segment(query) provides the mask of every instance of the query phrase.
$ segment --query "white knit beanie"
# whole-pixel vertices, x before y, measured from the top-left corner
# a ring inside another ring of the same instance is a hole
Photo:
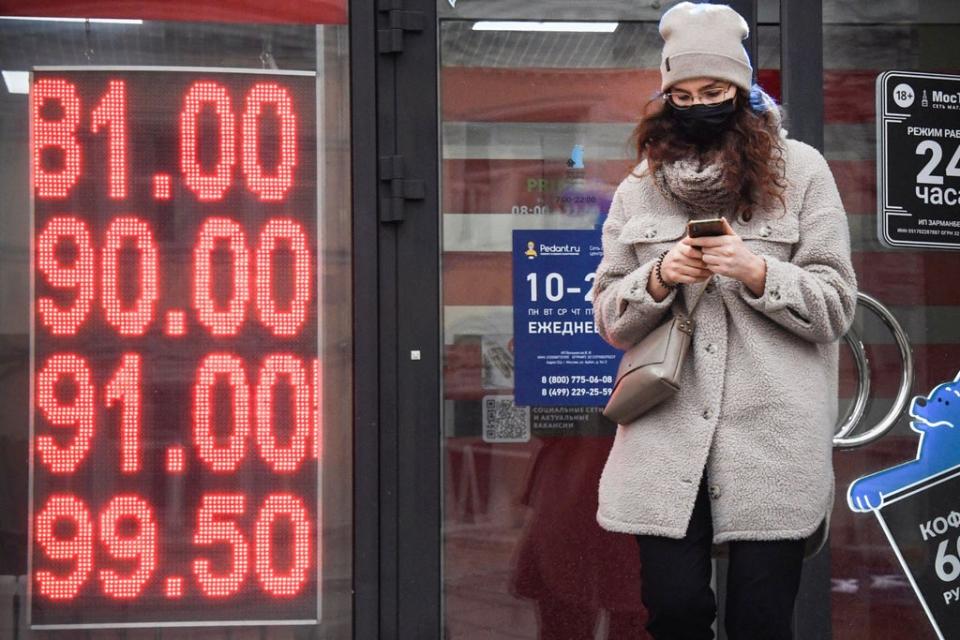
[[[744,18],[728,5],[721,4],[695,3],[684,1],[674,6],[664,13],[659,24],[659,31],[664,40],[660,67],[662,79],[661,91],[665,91],[676,82],[698,77],[708,77],[726,80],[750,92],[752,81],[752,66],[742,42],[749,34],[749,28]]]

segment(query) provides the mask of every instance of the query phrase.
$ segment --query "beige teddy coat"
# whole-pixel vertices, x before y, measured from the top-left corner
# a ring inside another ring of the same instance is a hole
[[[838,415],[838,342],[853,322],[857,291],[846,216],[836,184],[825,158],[815,147],[784,136],[787,215],[776,200],[772,213],[758,210],[748,223],[736,220],[731,225],[750,250],[766,260],[766,285],[760,298],[739,281],[716,273],[694,312],[695,330],[681,376],[681,391],[632,423],[619,426],[599,483],[598,523],[606,530],[681,538],[687,530],[702,472],[707,473],[715,545],[731,540],[795,539],[808,536],[806,557],[818,552],[826,538],[835,492],[831,442]],[[625,177],[616,190],[603,229],[603,256],[596,273],[593,303],[597,333],[620,350],[630,347],[665,319],[673,304],[685,306],[703,284],[681,285],[657,303],[647,291],[647,280],[659,254],[684,237],[690,214],[658,191],[650,175]],[[645,160],[633,172],[645,173]]]

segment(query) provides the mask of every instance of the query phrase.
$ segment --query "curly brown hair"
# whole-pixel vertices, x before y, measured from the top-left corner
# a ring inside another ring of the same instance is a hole
[[[700,141],[684,135],[678,124],[673,111],[658,92],[643,107],[641,119],[629,138],[636,146],[638,163],[646,157],[648,173],[652,174],[663,163],[670,163],[693,153],[712,160],[716,158],[724,169],[724,183],[731,193],[738,194],[735,214],[746,221],[752,218],[754,208],[768,208],[776,198],[785,212],[786,208],[783,192],[786,187],[784,151],[779,141],[778,124],[765,116],[764,111],[772,107],[764,102],[762,90],[755,84],[750,93],[738,86],[736,108],[720,134],[710,141]]]

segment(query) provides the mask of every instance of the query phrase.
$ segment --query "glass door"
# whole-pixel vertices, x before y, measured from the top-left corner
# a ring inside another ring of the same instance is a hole
[[[637,161],[628,139],[644,103],[659,89],[660,8],[547,11],[529,3],[521,14],[440,2],[440,72],[443,390],[442,425],[442,616],[446,637],[589,638],[646,638],[635,541],[629,536],[606,533],[595,523],[597,484],[616,427],[600,415],[604,380],[573,380],[529,359],[532,333],[566,335],[571,347],[550,352],[557,359],[578,357],[577,334],[589,328],[585,300],[573,300],[589,290],[587,259],[569,269],[531,266],[554,250],[590,252],[615,188]],[[884,68],[951,69],[953,23],[933,26],[921,12],[877,7],[864,16],[834,1],[823,3],[823,20],[794,20],[791,34],[781,34],[779,2],[738,4],[756,22],[753,58],[757,82],[779,102],[793,89],[795,129],[823,149],[842,192],[861,289],[902,325],[917,365],[911,397],[955,376],[958,358],[951,356],[957,338],[948,288],[936,286],[937,277],[957,270],[957,254],[943,251],[906,252],[881,245],[876,238],[874,79]],[[866,639],[902,637],[903,620],[921,637],[937,638],[878,522],[848,508],[845,491],[857,477],[916,455],[917,439],[903,410],[888,433],[868,446],[836,450],[837,495],[828,546],[806,564],[795,619],[797,637]],[[861,339],[870,374],[869,398],[853,435],[864,433],[891,409],[904,372],[900,351],[886,325],[864,306],[851,333]],[[781,47],[797,60],[797,41],[817,45],[823,40],[823,83],[808,96],[798,73],[781,73]],[[840,416],[858,407],[858,358],[841,348]],[[566,311],[547,316],[530,301],[546,295]],[[723,611],[725,560],[715,560],[714,581]],[[806,101],[815,107],[798,113]]]
[[[599,258],[589,247],[597,244],[613,191],[637,161],[627,140],[644,103],[660,88],[659,10],[571,11],[561,21],[528,5],[517,23],[500,11],[472,12],[466,4],[462,10],[442,7],[440,24],[442,291],[444,369],[442,457],[443,471],[443,620],[447,638],[645,638],[646,613],[640,602],[639,562],[633,537],[606,532],[596,524],[597,483],[617,426],[599,415],[609,381],[559,374],[529,356],[531,333],[555,332],[569,337],[551,358],[576,358],[583,333],[590,330],[589,273]],[[764,24],[759,27],[759,83],[779,100],[779,27]],[[557,271],[543,265],[551,246],[583,249],[583,260]],[[555,301],[559,309],[536,309],[537,296]]]
[[[954,3],[909,5],[886,3],[856,8],[842,2],[825,2],[822,29],[824,70],[823,75],[824,151],[836,178],[848,216],[860,289],[882,301],[898,320],[909,338],[914,377],[908,398],[925,397],[939,385],[955,380],[960,368],[960,324],[957,320],[957,287],[943,285],[960,271],[960,253],[941,247],[890,247],[878,241],[878,188],[877,145],[878,141],[877,76],[888,70],[955,75],[960,72],[957,61],[960,12]],[[914,522],[903,530],[917,531],[919,539],[894,548],[878,518],[851,509],[844,496],[856,479],[917,459],[924,417],[912,403],[885,436],[868,446],[835,453],[838,497],[830,534],[832,637],[841,640],[912,638],[928,640],[953,636],[957,629],[942,625],[938,634],[930,619],[937,606],[951,606],[943,595],[956,586],[951,575],[936,570],[957,536],[917,529],[941,514],[934,493],[924,490],[909,508]],[[864,429],[878,422],[896,401],[903,360],[889,330],[868,312],[854,327],[864,340],[871,371],[871,405],[864,419]],[[908,153],[918,165],[903,176],[888,176],[889,185],[901,181],[912,190],[925,188],[920,172],[927,161],[922,148],[936,145],[952,155],[957,142],[930,130],[912,138]],[[841,394],[851,398],[855,385],[854,362],[843,361]],[[916,563],[927,564],[937,591],[923,587],[923,569]],[[917,107],[924,110],[931,95],[918,87]],[[890,515],[883,518],[895,540],[901,533]],[[947,174],[940,188],[956,187],[955,178]],[[953,214],[927,216],[949,220]],[[908,498],[890,506],[909,504]],[[925,593],[926,607],[917,592]]]
[[[440,71],[442,140],[441,184],[444,372],[443,495],[443,620],[447,638],[513,637],[526,638],[592,637],[598,625],[609,629],[610,637],[643,637],[644,612],[639,604],[639,567],[631,538],[607,533],[596,526],[596,485],[615,427],[599,416],[597,405],[519,403],[515,391],[518,364],[513,272],[515,241],[537,243],[561,230],[571,237],[590,235],[603,218],[614,188],[633,164],[625,142],[634,110],[659,85],[656,22],[545,23],[539,32],[533,22],[506,23],[499,14],[490,20],[449,18],[440,22]]]

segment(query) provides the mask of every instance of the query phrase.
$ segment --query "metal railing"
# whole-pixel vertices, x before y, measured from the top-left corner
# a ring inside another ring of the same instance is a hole
[[[865,415],[870,395],[871,373],[863,342],[852,327],[843,339],[852,349],[858,373],[857,393],[847,410],[833,439],[834,448],[853,448],[863,446],[879,439],[891,429],[907,406],[913,385],[914,375],[913,359],[907,334],[887,307],[868,294],[858,292],[858,303],[875,313],[891,332],[900,352],[902,368],[898,391],[891,407],[881,420],[858,435],[851,435],[859,426]]]

